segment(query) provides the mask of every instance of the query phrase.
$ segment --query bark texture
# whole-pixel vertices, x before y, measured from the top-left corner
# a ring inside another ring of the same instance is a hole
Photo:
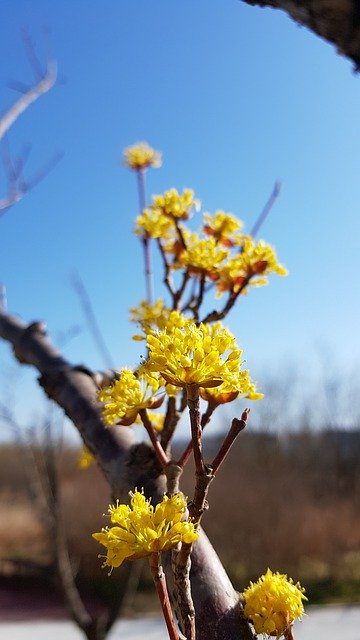
[[[48,396],[60,406],[78,430],[85,444],[94,454],[110,485],[115,498],[124,496],[135,487],[144,487],[147,495],[152,495],[155,502],[165,491],[165,477],[156,459],[153,449],[145,443],[134,445],[131,429],[122,427],[106,429],[101,419],[101,407],[97,400],[97,388],[107,374],[92,372],[82,365],[73,366],[56,350],[47,337],[45,325],[40,321],[27,325],[17,317],[0,312],[0,336],[12,346],[16,358],[20,363],[34,366],[40,374],[39,382]],[[191,572],[193,597],[196,613],[197,640],[250,640],[254,637],[248,624],[242,618],[239,609],[238,597],[217,555],[202,531],[200,537],[194,546]]]
[[[281,9],[285,11],[299,24],[307,27],[320,37],[335,45],[337,51],[352,60],[356,71],[360,71],[360,0],[242,0],[251,6],[271,7]]]

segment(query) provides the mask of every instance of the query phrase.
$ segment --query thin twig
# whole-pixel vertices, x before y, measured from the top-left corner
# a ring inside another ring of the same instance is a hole
[[[200,421],[202,432],[203,432],[206,426],[210,420],[213,413],[217,405],[209,402],[208,403],[205,413],[201,417],[201,423]],[[193,443],[191,439],[187,446],[177,462],[178,466],[182,468],[186,465],[191,454],[193,449]]]
[[[167,588],[165,576],[163,569],[160,563],[159,553],[152,553],[149,557],[149,563],[151,572],[157,592],[163,613],[167,628],[170,640],[179,640],[179,636],[173,616],[169,598]]]
[[[0,141],[5,134],[24,111],[43,94],[49,91],[55,85],[57,74],[57,68],[54,60],[49,60],[47,66],[45,74],[41,80],[33,87],[31,88],[14,103],[10,108],[0,119]]]
[[[145,280],[146,284],[147,300],[152,305],[154,298],[154,285],[153,278],[152,259],[150,241],[151,241],[149,236],[146,231],[142,239],[144,255]],[[140,215],[144,209],[146,205],[145,182],[145,169],[139,169],[136,171],[137,177],[139,203]]]
[[[276,201],[279,196],[281,189],[281,181],[276,181],[273,188],[272,192],[262,211],[257,219],[254,224],[250,232],[251,236],[255,237],[269,214]]]
[[[246,427],[247,419],[251,409],[245,409],[242,414],[241,419],[233,418],[230,429],[219,451],[211,464],[212,471],[215,475],[223,462],[239,433]]]
[[[169,463],[169,459],[164,450],[160,442],[157,437],[156,433],[150,420],[147,414],[146,409],[141,409],[139,413],[144,426],[148,434],[155,452],[158,460],[162,467],[164,467]]]
[[[186,385],[187,400],[189,411],[191,427],[192,440],[196,473],[201,475],[204,471],[204,464],[202,455],[201,430],[200,417],[199,386],[195,383]]]

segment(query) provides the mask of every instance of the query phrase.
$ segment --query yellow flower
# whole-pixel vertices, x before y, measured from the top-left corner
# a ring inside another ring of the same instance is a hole
[[[198,538],[198,534],[193,523],[183,520],[188,504],[180,492],[169,498],[165,495],[160,503],[154,508],[141,492],[136,491],[130,493],[131,499],[130,506],[122,504],[110,505],[109,512],[111,522],[114,526],[104,528],[101,532],[92,534],[95,539],[107,549],[106,560],[102,566],[119,567],[125,559],[137,559],[158,552],[165,551],[176,546],[180,542],[191,543]]]
[[[158,210],[160,213],[173,219],[187,219],[191,216],[192,210],[198,211],[200,208],[200,201],[194,197],[194,191],[191,189],[184,189],[181,195],[174,187],[160,195],[153,196],[153,201],[151,207]]]
[[[162,213],[161,209],[151,207],[144,209],[140,215],[136,219],[135,235],[141,236],[145,235],[152,238],[169,239],[173,237],[174,233],[172,233],[175,229],[173,220]]]
[[[227,381],[236,389],[241,377],[241,358],[242,352],[238,347],[233,335],[219,323],[213,326],[202,324],[198,326],[190,320],[183,328],[176,327],[146,336],[149,350],[149,359],[144,365],[144,371],[159,372],[164,379],[170,384],[181,387],[194,383],[202,387],[212,387],[219,386],[222,382]]]
[[[204,221],[205,223],[203,229],[206,234],[214,237],[215,240],[228,247],[232,247],[236,243],[234,239],[238,237],[238,233],[243,226],[243,222],[237,219],[233,214],[218,210],[213,216],[208,213],[204,213]]]
[[[210,274],[215,271],[221,268],[222,264],[229,254],[227,249],[222,248],[218,246],[214,237],[201,239],[196,233],[191,233],[186,239],[186,249],[179,251],[176,261],[172,268],[187,267],[191,273],[198,274],[206,273]]]
[[[237,292],[241,288],[249,284],[253,286],[261,286],[269,283],[266,276],[273,272],[281,276],[287,275],[287,269],[278,263],[276,252],[272,247],[261,240],[255,243],[253,239],[248,236],[244,236],[241,245],[241,249],[240,253],[233,257],[223,266],[219,269],[215,278],[220,295],[226,290]]]
[[[86,446],[83,446],[81,450],[80,456],[79,459],[79,465],[80,469],[86,469],[93,463],[95,459],[93,455]]]
[[[276,572],[274,574],[269,568],[264,576],[263,574],[255,584],[251,582],[249,587],[245,590],[243,594],[245,602],[244,614],[252,623],[257,634],[261,633],[266,635],[279,637],[284,634],[289,627],[293,624],[294,620],[301,617],[304,613],[303,600],[308,600],[304,594],[304,590],[299,583],[294,584],[293,580],[285,575]]]
[[[129,147],[124,150],[124,163],[131,169],[139,171],[150,167],[157,168],[161,166],[161,153],[153,149],[145,142],[141,142]]]
[[[108,425],[119,424],[128,426],[136,421],[139,411],[146,408],[158,408],[163,402],[164,396],[155,397],[155,394],[161,385],[160,377],[147,374],[136,377],[129,369],[124,369],[119,372],[119,378],[110,386],[100,390],[98,396],[100,401],[104,404],[103,413],[104,420]]]
[[[158,299],[155,303],[151,304],[145,300],[141,301],[138,307],[132,307],[130,310],[130,321],[139,324],[146,335],[157,330],[169,329],[173,327],[182,327],[190,321],[179,311],[166,308],[163,299]],[[134,336],[135,339],[139,340],[145,338],[142,336]]]

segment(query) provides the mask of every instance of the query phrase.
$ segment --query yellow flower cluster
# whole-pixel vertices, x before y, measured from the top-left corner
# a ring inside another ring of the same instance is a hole
[[[226,213],[221,210],[217,210],[213,216],[209,213],[204,213],[204,225],[203,229],[204,233],[213,237],[218,242],[228,247],[232,247],[237,243],[238,233],[243,226],[243,222],[230,213]]]
[[[129,147],[124,150],[124,162],[129,168],[137,171],[147,169],[148,167],[159,168],[161,165],[161,153],[153,149],[145,142],[141,142]]]
[[[146,301],[141,301],[139,305],[130,309],[130,318],[131,322],[139,324],[146,335],[158,330],[170,329],[174,327],[184,327],[190,320],[184,316],[180,311],[168,309],[165,305],[164,300],[160,298],[156,302],[152,304]],[[132,339],[139,340],[143,340],[145,336],[139,335],[135,335]]]
[[[200,207],[200,202],[194,196],[193,190],[189,189],[184,189],[182,194],[179,194],[177,190],[174,188],[167,191],[162,194],[153,196],[152,202],[150,206],[142,211],[141,215],[137,216],[136,223],[135,234],[141,236],[145,234],[149,237],[156,238],[163,238],[168,239],[174,236],[175,227],[174,220],[187,219],[191,216],[193,210],[197,211]]]
[[[164,395],[157,397],[155,395],[161,384],[160,377],[145,373],[137,378],[133,372],[127,369],[124,369],[119,372],[119,378],[111,385],[100,390],[98,396],[99,400],[104,404],[103,413],[104,420],[108,425],[119,424],[127,426],[135,422],[141,409],[153,408],[157,408],[163,403]]]
[[[300,618],[304,613],[303,600],[308,600],[304,594],[304,590],[299,583],[294,584],[293,580],[285,575],[277,572],[273,573],[269,568],[264,576],[263,574],[255,584],[251,582],[249,587],[245,590],[243,594],[245,602],[244,614],[252,623],[257,634],[264,634],[279,637],[291,626],[295,619]]]
[[[195,232],[186,236],[186,249],[179,251],[177,258],[172,268],[187,267],[192,274],[209,274],[215,270],[221,269],[222,264],[228,256],[228,250],[218,246],[214,237],[202,239]]]
[[[209,388],[219,386],[224,381],[230,384],[233,390],[247,392],[247,388],[242,388],[242,383],[248,384],[249,380],[246,375],[242,380],[241,361],[242,352],[238,347],[233,335],[219,323],[212,325],[201,324],[197,326],[194,322],[190,322],[181,328],[176,327],[146,336],[149,350],[149,359],[144,365],[144,370],[150,372],[159,372],[164,379],[170,384],[181,387],[194,383],[201,387]]]
[[[192,210],[198,211],[200,208],[200,201],[194,197],[194,191],[190,189],[184,189],[181,195],[174,187],[160,195],[153,196],[153,202],[151,206],[155,209],[158,209],[162,214],[174,219],[187,219],[191,216]]]
[[[108,508],[111,522],[114,526],[104,528],[100,533],[94,533],[93,537],[107,549],[106,560],[102,566],[119,567],[125,559],[137,559],[158,552],[165,551],[176,546],[180,542],[191,543],[198,538],[198,534],[193,523],[183,520],[187,507],[186,501],[182,495],[178,493],[171,497],[164,496],[162,501],[154,508],[141,492],[136,490],[131,494],[131,505],[117,504]]]
[[[256,243],[252,238],[244,236],[241,246],[241,251],[224,265],[219,269],[214,280],[216,280],[219,296],[226,290],[237,292],[242,287],[247,284],[254,286],[261,286],[268,283],[267,276],[273,272],[281,276],[287,275],[287,270],[278,261],[275,250],[272,247],[261,240]]]

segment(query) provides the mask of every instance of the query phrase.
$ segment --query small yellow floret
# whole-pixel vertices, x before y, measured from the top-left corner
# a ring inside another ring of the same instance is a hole
[[[299,583],[294,584],[293,580],[285,575],[277,572],[273,573],[269,568],[264,576],[263,574],[255,584],[251,582],[249,587],[243,593],[245,603],[244,614],[252,623],[257,634],[280,637],[288,630],[296,618],[300,618],[304,613],[303,600],[308,600],[304,594],[304,590]]]
[[[204,213],[204,225],[203,229],[206,234],[214,237],[216,241],[223,244],[228,247],[232,247],[236,242],[236,238],[238,237],[239,233],[243,226],[243,222],[230,213],[226,213],[221,210],[217,210],[214,215],[208,213]]]
[[[157,408],[163,403],[164,395],[156,397],[155,394],[161,385],[160,377],[153,374],[148,374],[136,377],[131,370],[124,369],[119,372],[119,378],[110,386],[100,390],[98,396],[100,401],[104,404],[103,413],[104,420],[108,425],[119,424],[127,426],[135,422],[141,409],[152,408]]]
[[[119,567],[126,558],[131,560],[147,556],[155,552],[165,551],[176,546],[179,542],[192,543],[198,538],[198,534],[192,522],[182,520],[187,508],[187,503],[182,494],[178,493],[171,497],[164,496],[162,500],[155,508],[151,505],[151,501],[146,499],[142,492],[136,490],[130,494],[131,500],[130,506],[122,504],[110,505],[109,510],[110,519],[114,526],[104,528],[101,532],[92,534],[95,539],[107,549],[106,560],[102,566]]]
[[[160,298],[152,304],[145,300],[141,301],[139,305],[130,309],[130,318],[131,322],[140,324],[141,328],[146,335],[152,332],[159,330],[170,329],[174,327],[182,327],[191,321],[179,311],[168,309],[165,305],[164,301]],[[136,336],[136,339],[142,339],[142,336]]]
[[[124,150],[124,163],[131,169],[138,171],[150,167],[157,168],[161,166],[161,153],[152,148],[145,142],[141,142],[129,147]]]
[[[237,255],[233,257],[218,270],[216,279],[218,290],[220,295],[226,290],[237,292],[245,286],[244,293],[247,285],[258,286],[266,285],[268,282],[267,276],[271,273],[276,273],[281,276],[287,275],[287,270],[278,261],[276,253],[272,247],[261,240],[256,243],[253,239],[248,236],[244,236],[241,244],[240,251]]]
[[[214,237],[201,238],[195,233],[191,233],[186,239],[186,249],[179,251],[176,261],[172,268],[187,267],[192,274],[210,274],[221,268],[222,264],[229,254],[228,250],[218,245]]]

